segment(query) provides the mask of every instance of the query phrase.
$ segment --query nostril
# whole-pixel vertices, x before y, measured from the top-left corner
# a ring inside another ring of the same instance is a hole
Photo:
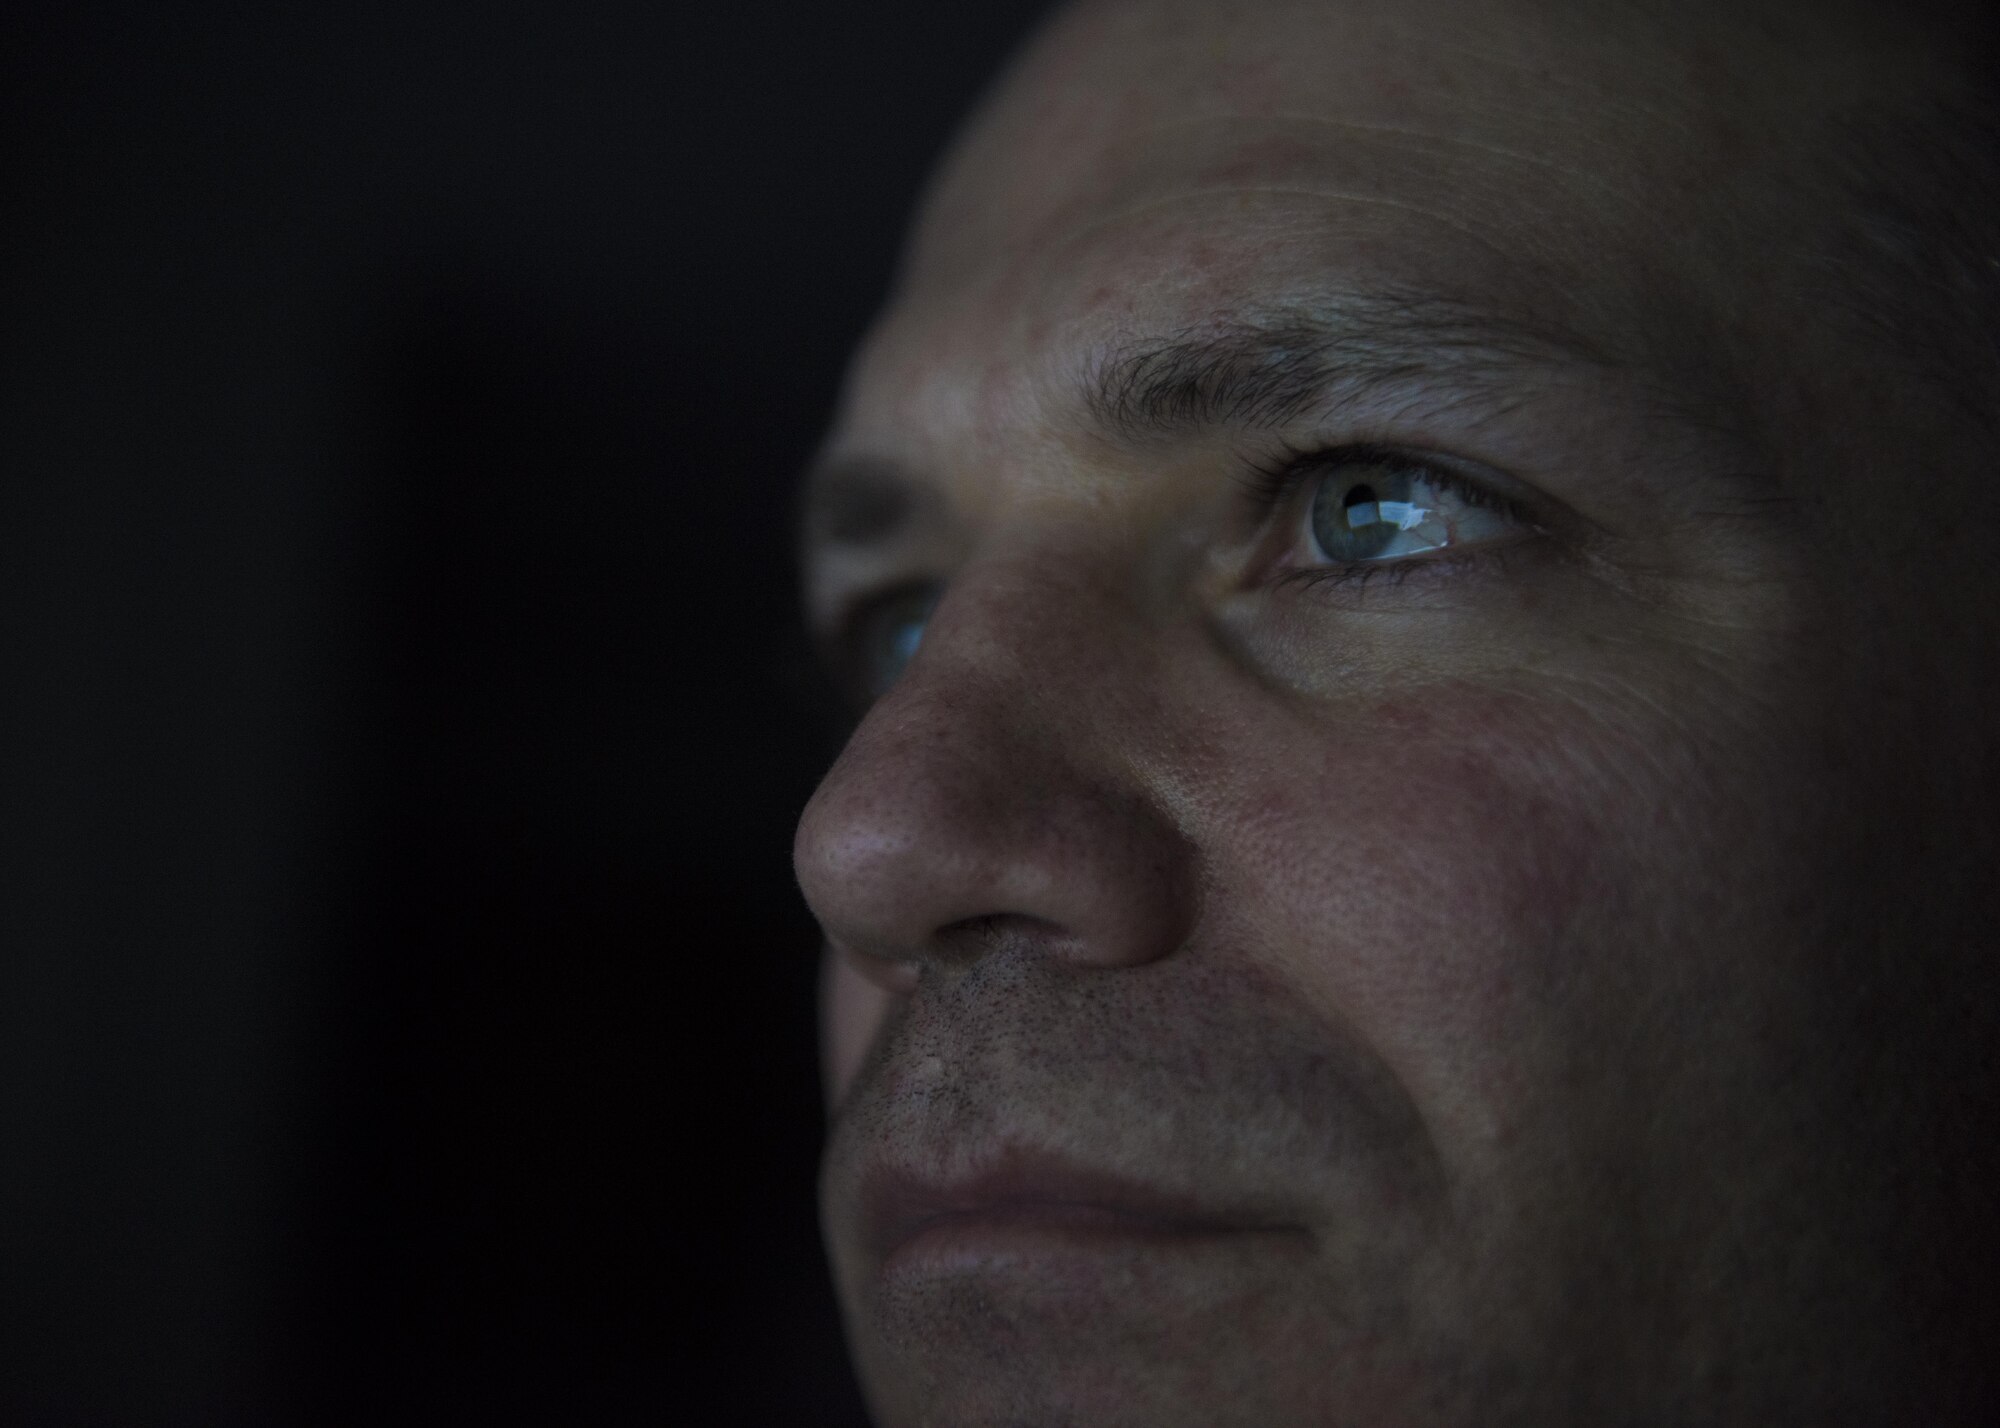
[[[932,939],[939,955],[956,960],[973,961],[1007,951],[1026,951],[1061,952],[1077,940],[1067,929],[1046,919],[1023,913],[992,913],[959,919],[939,929]]]
[[[836,941],[830,943],[835,952],[860,976],[879,989],[897,995],[907,995],[916,989],[922,967],[916,960],[893,957],[860,949],[851,945]]]

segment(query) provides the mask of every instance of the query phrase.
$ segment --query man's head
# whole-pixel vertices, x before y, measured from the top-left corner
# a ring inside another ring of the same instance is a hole
[[[1981,1301],[1958,1285],[1977,1258],[1989,1130],[1981,940],[1994,909],[1991,696],[2000,380],[1991,334],[2000,245],[1981,255],[1983,191],[1940,192],[1979,67],[1948,19],[1909,29],[1869,7],[1610,5],[1574,0],[1129,0],[1068,11],[1031,47],[955,152],[922,217],[897,294],[862,350],[807,503],[807,588],[814,628],[867,707],[799,826],[797,872],[826,934],[827,1069],[835,1116],[822,1197],[836,1277],[869,1398],[886,1425],[1465,1424],[1886,1421],[1973,1411]]]

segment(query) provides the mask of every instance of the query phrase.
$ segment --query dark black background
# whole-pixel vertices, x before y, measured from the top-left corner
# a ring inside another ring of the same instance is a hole
[[[1040,6],[845,0],[838,5],[440,4],[32,6],[0,19],[0,740],[0,1420],[10,1424],[564,1423],[857,1424],[816,1237],[811,1186],[820,1128],[810,1020],[815,933],[789,877],[790,828],[828,751],[810,718],[792,617],[788,485],[826,418],[844,354],[882,295],[907,207],[952,124]]]

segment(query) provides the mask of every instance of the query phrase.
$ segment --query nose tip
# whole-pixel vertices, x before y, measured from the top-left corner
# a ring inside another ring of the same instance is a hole
[[[864,721],[803,812],[794,845],[794,865],[802,889],[827,938],[880,986],[906,985],[907,969],[940,960],[965,960],[1004,937],[1097,968],[1134,966],[1168,955],[1184,940],[1195,914],[1192,847],[1137,776],[1093,752],[1107,747],[1083,708],[1035,718],[1002,691],[952,682],[950,673],[921,661]]]

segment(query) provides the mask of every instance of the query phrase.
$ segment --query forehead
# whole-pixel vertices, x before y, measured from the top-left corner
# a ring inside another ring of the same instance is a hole
[[[1128,339],[1198,327],[1248,301],[1310,300],[1318,287],[1414,286],[1580,333],[1597,346],[1689,371],[1717,360],[1718,333],[1761,282],[1741,231],[1778,221],[1756,178],[1813,111],[1855,82],[1792,36],[1686,23],[1671,32],[1636,7],[1404,0],[1396,4],[1092,4],[1066,14],[1030,50],[955,153],[920,220],[898,294],[855,366],[848,415],[884,425],[975,429],[1018,419],[1052,384],[1074,385],[1076,365]],[[1799,77],[1773,71],[1782,55]]]
[[[1357,197],[1392,189],[1401,171],[1412,168],[1447,180],[1486,175],[1505,185],[1560,173],[1588,176],[1594,204],[1645,208],[1674,151],[1703,147],[1691,126],[1734,123],[1748,107],[1722,47],[1679,43],[1615,4],[1595,8],[1587,25],[1559,5],[1473,0],[1343,0],[1314,4],[1209,5],[1129,2],[1085,5],[1066,13],[1030,50],[954,156],[917,236],[917,275],[947,278],[963,263],[1050,240],[1070,228],[1202,182],[1235,190],[1302,177],[1349,177]],[[1629,173],[1636,160],[1653,172]]]

